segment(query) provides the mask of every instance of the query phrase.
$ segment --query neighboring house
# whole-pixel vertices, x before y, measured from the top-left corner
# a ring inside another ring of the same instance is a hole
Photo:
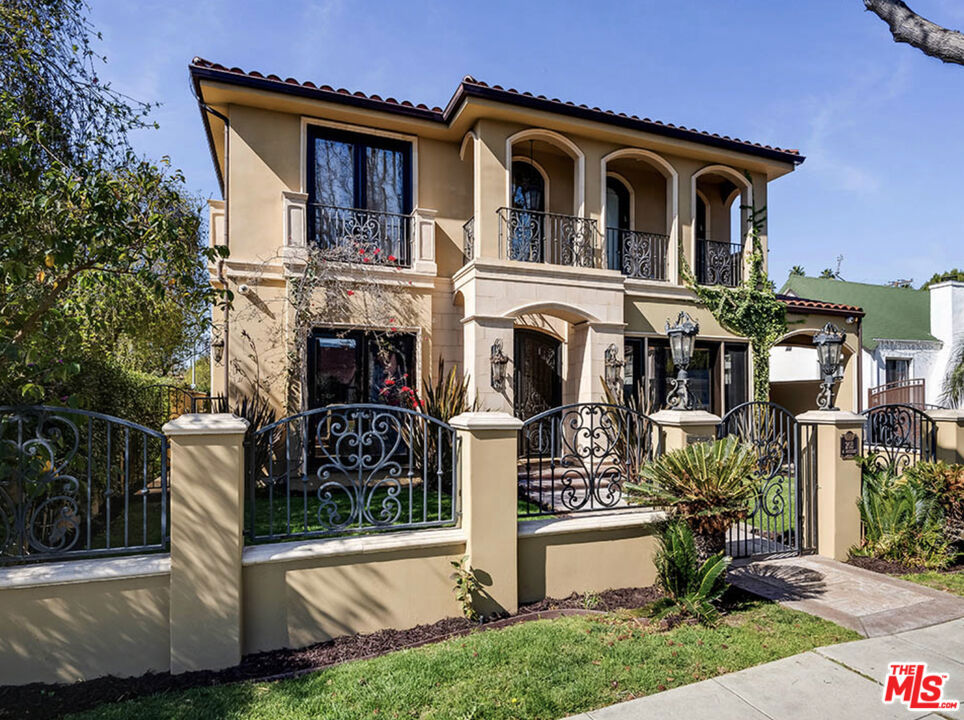
[[[955,341],[964,337],[964,283],[951,281],[936,284],[927,290],[850,282],[835,279],[790,276],[780,293],[790,296],[799,296],[859,306],[866,313],[860,328],[862,337],[861,402],[863,408],[891,402],[902,402],[922,406],[943,404],[942,386],[947,373]],[[798,380],[810,375],[816,376],[816,360],[812,350],[775,348],[772,354],[771,379],[776,383]]]
[[[385,388],[434,374],[440,360],[465,372],[482,407],[526,417],[561,404],[601,400],[607,364],[623,373],[625,389],[644,394],[651,409],[663,406],[674,370],[664,325],[686,309],[701,325],[690,377],[700,406],[720,414],[751,398],[751,357],[746,339],[724,330],[683,284],[678,249],[701,283],[738,284],[746,261],[747,206],[765,207],[769,182],[793,171],[804,159],[796,152],[506,89],[465,77],[443,110],[193,60],[190,71],[224,200],[211,202],[211,242],[230,246],[230,258],[211,269],[213,282],[234,290],[234,304],[227,314],[215,309],[211,391],[231,396],[266,394],[280,412],[336,403],[385,401]],[[328,275],[306,328],[290,301],[312,249],[352,263]],[[809,306],[790,300],[796,331],[812,332],[831,315],[849,312],[825,303]],[[367,282],[346,305],[325,296],[362,279]],[[509,360],[504,384],[492,376],[500,349]],[[765,222],[760,237],[765,258],[768,240]]]

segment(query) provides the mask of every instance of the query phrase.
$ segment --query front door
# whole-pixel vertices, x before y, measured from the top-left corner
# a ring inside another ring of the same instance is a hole
[[[516,330],[514,335],[515,381],[514,410],[517,417],[527,419],[546,410],[557,407],[561,404],[561,342],[545,333],[526,330]]]

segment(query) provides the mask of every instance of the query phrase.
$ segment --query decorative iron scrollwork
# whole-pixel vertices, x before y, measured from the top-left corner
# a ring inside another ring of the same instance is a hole
[[[396,265],[405,266],[409,264],[411,239],[414,235],[412,215],[333,206],[321,204],[310,204],[309,208],[312,221],[311,231],[314,241],[331,261],[380,265]]]
[[[443,525],[454,522],[457,487],[456,437],[454,429],[432,417],[404,408],[372,404],[330,406],[291,416],[256,432],[252,439],[249,472],[251,513],[249,533],[254,540],[291,536],[324,536],[351,532]],[[267,509],[267,522],[257,520]]]
[[[595,267],[596,223],[591,219],[554,213],[550,213],[514,208],[500,208],[499,213],[500,246],[504,247],[507,259],[526,262],[543,262],[582,267]]]
[[[926,413],[910,405],[890,404],[874,407],[864,411],[865,420],[863,445],[865,455],[874,455],[874,466],[895,476],[902,474],[904,470],[922,460],[933,460],[936,455],[936,424]]]
[[[742,245],[700,239],[698,243],[699,249],[699,280],[701,284],[734,287],[742,281]]]
[[[623,483],[637,477],[640,467],[650,456],[650,418],[626,407],[601,403],[582,403],[552,409],[530,418],[523,425],[519,473],[519,498],[537,508],[527,514],[549,514],[609,509],[623,505]]]

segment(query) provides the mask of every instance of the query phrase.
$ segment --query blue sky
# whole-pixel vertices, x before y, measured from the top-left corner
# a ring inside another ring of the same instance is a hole
[[[801,264],[813,275],[843,254],[842,274],[846,279],[874,283],[912,277],[917,285],[936,271],[964,266],[964,140],[960,134],[964,108],[964,68],[945,65],[891,39],[885,24],[863,9],[862,0],[808,0],[804,3],[767,0],[597,0],[578,2],[374,2],[323,0],[246,3],[235,0],[92,0],[92,21],[105,37],[100,49],[110,60],[103,74],[119,89],[139,99],[163,103],[154,116],[162,129],[135,135],[137,149],[154,157],[167,154],[185,173],[190,187],[208,198],[219,193],[185,67],[195,54],[227,65],[443,106],[465,73],[491,83],[799,150],[808,158],[798,170],[770,185],[771,277],[780,285],[792,265]],[[912,0],[914,10],[949,27],[964,28],[964,4],[956,0]]]

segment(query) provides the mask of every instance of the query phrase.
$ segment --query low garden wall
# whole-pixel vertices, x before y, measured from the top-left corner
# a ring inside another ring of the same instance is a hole
[[[499,413],[468,413],[450,421],[458,437],[458,506],[454,525],[245,546],[245,422],[231,415],[185,415],[164,427],[170,442],[170,552],[0,567],[0,685],[70,682],[106,675],[135,676],[147,672],[213,670],[235,666],[246,653],[304,646],[345,635],[430,623],[462,613],[455,595],[452,564],[465,557],[483,586],[477,609],[484,613],[516,612],[519,605],[550,597],[651,585],[655,580],[656,527],[662,513],[643,510],[588,512],[519,521],[517,468],[519,420]],[[819,553],[838,558],[853,544],[859,473],[853,461],[842,459],[842,438],[860,432],[859,419],[847,413],[823,413],[810,417],[819,446]],[[661,445],[670,451],[708,433],[706,416],[663,416]],[[941,420],[938,451],[957,454],[964,437],[964,412]]]

